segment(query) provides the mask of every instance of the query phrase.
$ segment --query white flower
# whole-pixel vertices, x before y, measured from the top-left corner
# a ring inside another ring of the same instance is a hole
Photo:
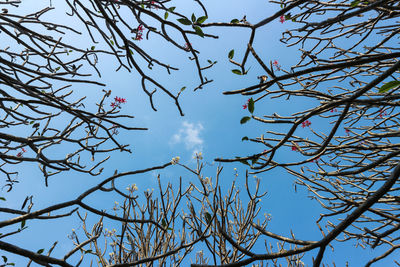
[[[180,158],[181,157],[177,156],[173,158],[172,157],[171,164],[173,165],[177,164],[179,162]]]

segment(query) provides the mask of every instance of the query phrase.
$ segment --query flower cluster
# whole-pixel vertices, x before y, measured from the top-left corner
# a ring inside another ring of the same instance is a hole
[[[281,66],[278,62],[277,60],[274,60],[272,64],[276,69],[276,71],[280,71],[281,70]]]
[[[136,184],[133,184],[133,185],[126,187],[126,191],[127,190],[131,193],[132,193],[138,190],[138,188]]]
[[[173,158],[172,157],[171,164],[174,165],[178,163],[179,163],[180,158],[181,157],[177,156]]]
[[[184,50],[189,52],[191,48],[191,43],[185,43],[184,48]]]
[[[281,15],[279,19],[281,23],[284,23],[285,21],[285,16],[283,15]]]
[[[302,122],[301,127],[303,128],[308,127],[312,124],[311,123],[309,120],[305,120],[307,121]]]
[[[246,104],[242,105],[243,109],[247,109],[249,101],[250,101],[250,98],[248,99]]]
[[[17,153],[18,154],[15,156],[19,157],[23,157],[22,156],[26,151],[27,153],[26,149],[22,148],[21,147],[21,151]]]
[[[115,97],[114,99],[114,103],[113,101],[110,105],[112,108],[117,108],[115,107],[121,108],[121,106],[120,105],[125,103],[127,102],[125,98]]]
[[[385,116],[387,116],[387,112],[384,110],[382,108],[379,112],[379,117],[382,118]]]
[[[158,9],[158,6],[157,6],[155,1],[151,1],[151,5],[150,8],[153,7],[156,9]]]
[[[139,41],[143,39],[143,33],[144,29],[143,25],[139,25],[137,29],[136,30],[136,35],[135,40]]]

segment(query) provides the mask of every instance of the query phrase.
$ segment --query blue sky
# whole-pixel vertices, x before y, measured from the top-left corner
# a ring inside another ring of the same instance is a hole
[[[102,75],[101,81],[107,85],[106,89],[112,89],[112,95],[128,99],[120,111],[136,117],[132,120],[125,120],[127,124],[139,127],[148,127],[148,131],[120,131],[118,137],[121,143],[129,144],[133,153],[112,153],[112,158],[104,165],[105,171],[100,177],[93,177],[73,172],[52,177],[49,188],[45,187],[41,176],[36,166],[26,165],[18,167],[20,183],[12,192],[5,194],[7,200],[5,206],[19,209],[26,195],[33,195],[36,209],[47,205],[72,199],[89,187],[117,171],[121,172],[139,169],[168,162],[175,156],[180,156],[182,163],[194,167],[193,155],[197,152],[203,152],[205,162],[211,164],[206,169],[207,175],[213,176],[218,163],[213,162],[213,158],[222,157],[231,158],[235,156],[253,154],[260,151],[260,147],[240,140],[243,136],[256,137],[268,130],[265,125],[251,121],[243,126],[239,122],[241,118],[248,115],[248,111],[242,108],[248,97],[222,95],[223,91],[245,87],[255,83],[258,76],[263,74],[252,58],[247,65],[252,67],[247,76],[237,76],[230,71],[234,68],[228,61],[228,51],[235,49],[235,58],[240,58],[243,54],[249,34],[249,30],[243,29],[206,28],[204,32],[219,35],[220,39],[205,39],[195,36],[190,40],[193,47],[201,52],[200,57],[204,65],[207,59],[219,61],[216,65],[205,72],[205,77],[215,80],[194,93],[192,89],[197,86],[198,78],[193,74],[195,70],[193,62],[189,61],[186,52],[171,48],[166,43],[156,38],[140,41],[139,45],[172,65],[177,65],[182,69],[170,75],[160,68],[155,68],[149,73],[159,78],[166,87],[177,93],[183,86],[187,87],[180,100],[185,116],[181,116],[171,100],[159,91],[155,97],[156,113],[151,109],[148,99],[141,89],[137,74],[123,70],[116,72],[117,62],[113,62],[108,58],[100,58]],[[298,239],[317,240],[322,237],[314,222],[322,211],[318,203],[309,199],[309,193],[303,188],[299,188],[295,194],[293,184],[294,178],[282,170],[275,170],[257,175],[261,180],[262,187],[269,192],[262,203],[263,210],[272,216],[269,230],[287,236],[293,231]],[[23,247],[32,249],[49,248],[55,240],[59,240],[60,246],[54,255],[61,255],[73,246],[66,236],[75,228],[79,228],[79,221],[74,217],[43,227],[40,221],[26,223],[29,227],[26,231],[7,240]],[[232,1],[205,1],[209,13],[209,21],[227,21],[247,15],[247,20],[254,23],[274,13],[279,6],[270,4],[266,1]],[[282,32],[294,24],[290,22],[280,23],[276,21],[258,31],[254,47],[262,59],[267,61],[278,60],[282,68],[289,69],[298,53],[294,47],[286,48],[279,41]],[[330,264],[334,260],[337,266],[343,266],[347,260],[350,266],[358,266],[366,262],[365,255],[372,259],[370,250],[355,249],[355,244],[350,243],[345,245],[336,245],[334,253],[328,248],[324,262]],[[289,112],[307,107],[311,103],[284,101],[270,101],[266,100],[256,105],[257,114],[269,114],[275,112]],[[156,187],[156,173],[153,173],[130,178],[122,184],[137,184],[140,192]],[[99,100],[98,87],[83,85],[73,85],[77,95],[85,95],[88,108],[93,108],[95,102]],[[179,176],[190,180],[195,178],[178,166],[173,166],[161,171],[162,181],[175,183]],[[240,164],[224,164],[224,188],[228,187],[234,176],[234,168],[238,168],[239,178],[243,176],[246,166]],[[101,208],[111,209],[115,200],[112,196],[103,195],[89,200]],[[186,1],[176,1],[177,10],[190,16],[194,6]],[[12,261],[22,266],[26,260],[5,254]],[[82,43],[83,38],[76,36],[71,40],[79,41],[82,46],[91,47],[91,43]],[[25,8],[31,8],[37,1],[26,1]],[[54,14],[61,14],[62,10],[57,10],[59,3],[53,3],[56,9]],[[295,154],[288,150],[283,156],[289,158]],[[304,263],[311,264],[309,256]],[[200,9],[196,9],[196,14],[200,14]],[[255,248],[261,252],[262,247]]]

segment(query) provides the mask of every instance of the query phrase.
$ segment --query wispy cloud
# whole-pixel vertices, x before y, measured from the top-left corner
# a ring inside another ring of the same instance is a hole
[[[204,140],[201,137],[201,133],[204,128],[202,124],[200,123],[192,123],[185,121],[184,120],[181,127],[176,134],[173,135],[171,139],[171,144],[175,145],[176,144],[184,144],[187,150],[191,150],[193,154],[200,152],[202,153]]]

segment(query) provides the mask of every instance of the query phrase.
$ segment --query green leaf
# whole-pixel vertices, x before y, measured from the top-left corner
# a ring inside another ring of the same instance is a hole
[[[130,48],[129,50],[131,55],[133,55],[134,54],[132,50]]]
[[[353,0],[355,1],[352,1],[350,5],[352,6],[350,7],[355,7],[362,1],[357,0]]]
[[[195,18],[194,12],[191,17],[192,22],[194,23],[196,20],[196,16]]]
[[[202,36],[200,37],[204,38],[204,34],[200,27],[199,26],[195,26],[194,28],[196,33],[198,34],[196,35]]]
[[[238,75],[242,75],[241,71],[238,69],[233,69],[232,71],[233,73]]]
[[[173,12],[174,11],[176,7],[170,7],[168,10],[168,11]]]
[[[211,221],[211,214],[207,212],[206,212],[204,216],[207,223],[210,223]]]
[[[113,46],[114,45],[114,41],[112,40],[110,40],[110,42]]]
[[[21,229],[24,228],[24,227],[26,223],[26,221],[24,219],[21,223]]]
[[[244,124],[248,122],[251,118],[251,117],[246,116],[244,117],[240,120],[240,124]]]
[[[186,18],[181,18],[176,20],[182,24],[187,25],[192,25],[192,22],[188,19],[185,17]]]
[[[211,64],[212,64],[212,61],[211,60],[207,60],[208,63]]]
[[[285,20],[290,20],[291,18],[290,12],[289,14],[287,14],[284,16]]]
[[[95,46],[91,46],[91,50],[94,50],[95,48]]]
[[[232,19],[230,23],[236,24],[240,22],[239,21],[238,19]]]
[[[205,22],[206,21],[208,17],[206,16],[202,16],[197,19],[197,23],[201,24]]]
[[[232,49],[228,54],[228,58],[231,59],[233,58],[234,54],[234,50]]]
[[[165,228],[167,225],[166,221],[164,220],[166,219],[162,219],[162,226]]]
[[[60,67],[58,67],[54,69],[56,70],[54,71],[58,71],[60,68]]]
[[[183,92],[186,88],[186,86],[185,86],[181,88],[180,91],[181,92]]]
[[[164,17],[165,20],[168,18],[169,14],[168,12],[165,12]]]
[[[6,256],[2,256],[4,263],[7,263],[8,260]]]
[[[254,102],[253,98],[250,98],[249,102],[248,103],[248,109],[251,114],[253,114],[254,110]]]
[[[30,124],[33,124],[34,122],[35,121],[30,121],[29,125]]]
[[[384,93],[399,86],[400,86],[400,81],[391,81],[387,83],[386,83],[379,89],[379,93]]]
[[[40,249],[36,252],[39,254],[42,254],[44,251],[44,249]]]
[[[0,197],[0,200],[6,201],[6,198],[2,197]]]
[[[246,136],[241,139],[243,141],[248,140],[250,139]]]

